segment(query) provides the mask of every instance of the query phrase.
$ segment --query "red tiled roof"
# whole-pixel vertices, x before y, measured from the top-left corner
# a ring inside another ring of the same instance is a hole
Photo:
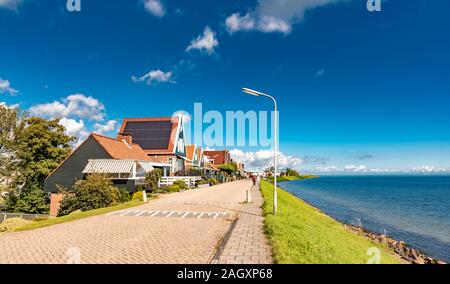
[[[208,156],[212,159],[214,160],[214,164],[216,165],[220,165],[225,164],[230,162],[230,156],[229,151],[225,150],[221,150],[223,151],[204,151],[204,155]]]
[[[133,144],[129,145],[123,141],[93,133],[91,135],[104,149],[112,158],[117,159],[122,159],[143,160],[148,161],[149,159],[143,149],[137,144]]]
[[[196,145],[187,145],[186,148],[186,158],[192,161],[194,160],[194,155],[196,147]]]
[[[201,159],[202,151],[202,149],[201,148],[197,148],[197,156],[199,160]]]
[[[122,124],[118,138],[121,141],[122,137],[121,133],[123,133],[128,122],[134,122],[157,121],[171,121],[172,125],[169,143],[168,142],[168,147],[164,149],[143,149],[145,153],[150,154],[166,154],[173,153],[174,151],[176,137],[179,123],[179,118],[177,117],[161,117],[157,118],[125,118]]]

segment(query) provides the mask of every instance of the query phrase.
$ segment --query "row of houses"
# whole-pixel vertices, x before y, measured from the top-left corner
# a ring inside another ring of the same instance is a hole
[[[208,177],[218,177],[220,165],[236,162],[238,169],[243,172],[244,164],[232,160],[229,151],[225,150],[217,151],[207,151],[196,145],[186,145],[184,124],[182,116],[176,117],[146,118],[125,118],[116,139],[93,133],[74,150],[71,155],[58,166],[45,180],[44,191],[51,193],[51,211],[57,210],[62,197],[58,192],[64,188],[71,188],[77,180],[82,179],[88,174],[97,173],[108,174],[115,186],[126,188],[129,192],[134,192],[137,186],[143,185],[146,173],[158,168],[163,170],[163,176],[186,175],[190,173]]]

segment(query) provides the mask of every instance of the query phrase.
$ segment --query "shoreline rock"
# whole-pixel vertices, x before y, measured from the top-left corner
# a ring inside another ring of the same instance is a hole
[[[432,258],[424,254],[419,251],[408,246],[405,242],[396,240],[387,236],[381,234],[377,234],[360,227],[352,225],[344,224],[344,227],[352,232],[363,236],[377,242],[384,244],[390,248],[402,259],[412,264],[446,264],[445,262]]]

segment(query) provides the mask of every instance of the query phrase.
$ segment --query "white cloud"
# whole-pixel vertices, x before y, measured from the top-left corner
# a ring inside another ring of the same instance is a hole
[[[241,31],[250,31],[255,30],[266,33],[278,32],[280,33],[287,34],[291,32],[291,25],[287,22],[282,19],[271,16],[264,15],[262,16],[258,16],[254,13],[248,13],[242,17],[239,13],[235,13],[230,16],[225,20],[225,24],[228,32],[231,34]]]
[[[169,71],[170,72],[164,72],[158,69],[157,70],[153,70],[146,74],[140,77],[132,76],[132,80],[137,83],[138,82],[145,82],[149,85],[151,85],[155,83],[161,83],[166,82],[175,83],[175,81],[171,80],[173,73]]]
[[[316,72],[315,76],[318,77],[322,77],[325,73],[325,68],[322,68]]]
[[[63,118],[60,120],[60,124],[65,127],[66,131],[66,134],[72,136],[76,138],[74,145],[77,146],[83,142],[88,136],[89,132],[82,119],[78,121],[74,119]]]
[[[65,98],[60,101],[55,101],[51,103],[41,104],[33,106],[29,109],[30,113],[33,115],[41,116],[49,118],[85,118],[89,120],[102,121],[105,116],[105,108],[103,104],[98,100],[92,97],[81,94],[74,94]]]
[[[354,174],[361,173],[391,173],[402,172],[402,171],[397,169],[379,168],[371,168],[365,165],[356,165],[350,164],[352,165],[347,165],[343,167],[331,166],[323,166],[317,167],[311,170],[307,170],[308,172],[325,173],[356,173]]]
[[[348,165],[344,167],[344,171],[347,172],[366,172],[368,171],[368,167],[364,165],[357,166],[353,165]]]
[[[163,17],[166,13],[166,11],[163,5],[160,0],[145,0],[144,3],[144,8],[150,13],[158,17]]]
[[[52,119],[55,118],[60,118],[60,124],[64,126],[68,135],[76,137],[77,141],[73,144],[78,145],[88,137],[89,133],[93,130],[101,134],[105,134],[113,131],[116,125],[116,120],[111,120],[104,122],[106,115],[105,106],[97,99],[80,94],[74,94],[60,100],[49,103],[34,105],[28,111],[33,115],[39,116]]]
[[[411,168],[413,169],[411,171],[414,173],[422,173],[426,174],[427,173],[450,173],[450,167],[440,167],[425,165],[418,167]]]
[[[5,108],[11,109],[15,109],[19,108],[20,105],[18,104],[9,105],[5,102],[0,102],[0,106],[7,107]]]
[[[204,30],[203,35],[198,36],[197,38],[192,40],[190,44],[186,49],[187,53],[188,52],[195,49],[202,51],[200,52],[205,52],[210,55],[214,53],[215,52],[215,48],[219,45],[219,43],[216,37],[216,33],[213,31],[207,26]]]
[[[225,22],[227,28],[230,33],[241,31],[246,31],[255,30],[266,33],[277,32],[285,34],[290,33],[294,24],[303,21],[306,11],[331,4],[351,0],[259,0],[256,8],[252,11],[241,17],[239,13],[235,13],[228,17]]]
[[[422,166],[420,167],[415,167],[411,170],[414,172],[425,173],[430,173],[435,171],[435,167],[433,166]]]
[[[71,136],[78,136],[79,132],[83,130],[85,130],[85,125],[83,121],[83,120],[80,119],[79,121],[72,119],[63,118],[60,120],[60,124],[66,128],[66,134],[70,135]]]
[[[236,160],[243,162],[248,170],[252,170],[259,171],[263,170],[268,167],[273,166],[273,151],[267,150],[261,150],[254,152],[245,152],[239,149],[235,149],[230,151],[231,157]],[[281,169],[292,168],[298,170],[303,163],[302,159],[294,156],[285,155],[279,151],[278,156],[278,168]]]
[[[285,34],[287,34],[291,32],[291,24],[282,19],[271,16],[267,16],[265,15],[260,18],[260,19],[257,26],[259,31],[267,33],[278,32]]]
[[[110,120],[105,123],[96,123],[94,126],[94,132],[102,135],[106,134],[115,130],[116,130],[117,122],[116,120]]]
[[[0,78],[0,94],[18,95],[18,90],[12,88],[10,83],[9,80],[3,80],[4,79]],[[1,1],[3,0],[0,0]]]
[[[252,30],[254,29],[256,24],[255,19],[249,14],[244,15],[246,16],[241,16],[240,13],[234,13],[226,19],[225,24],[227,28],[228,32],[233,33],[239,31],[247,31]]]
[[[18,7],[23,1],[21,0],[0,0],[0,8],[4,8],[16,11]]]

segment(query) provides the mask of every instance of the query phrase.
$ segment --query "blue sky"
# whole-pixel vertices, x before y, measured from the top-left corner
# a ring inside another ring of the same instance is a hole
[[[204,111],[270,110],[271,102],[240,93],[241,87],[250,87],[273,94],[279,101],[280,116],[282,164],[314,172],[335,172],[358,173],[414,170],[421,172],[450,171],[450,71],[449,2],[444,0],[383,1],[381,12],[367,12],[365,0],[186,1],[158,0],[81,0],[82,12],[67,12],[65,0],[0,0],[0,102],[20,107],[47,117],[61,116],[66,127],[81,139],[92,130],[113,136],[123,117],[166,116],[180,109],[192,112],[194,102],[202,102]],[[270,161],[269,149],[250,147],[234,149],[234,154],[254,167],[260,167]]]

